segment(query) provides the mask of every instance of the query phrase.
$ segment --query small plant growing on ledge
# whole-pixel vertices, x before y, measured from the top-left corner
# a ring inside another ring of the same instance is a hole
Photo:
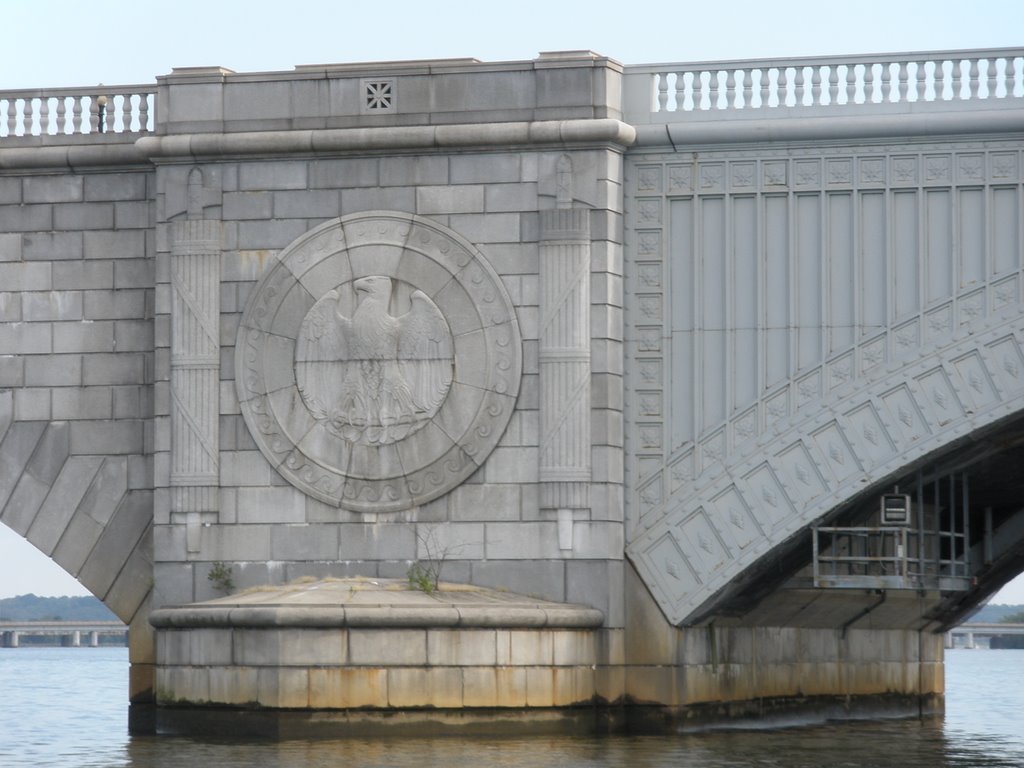
[[[212,563],[209,571],[207,577],[216,589],[225,593],[229,593],[234,590],[234,584],[231,566],[221,561],[217,561]]]
[[[424,565],[419,562],[415,562],[410,567],[407,573],[408,580],[411,588],[430,594],[438,589],[438,585],[439,573],[435,573],[433,568],[429,565]]]
[[[442,526],[426,526],[417,528],[416,536],[418,544],[418,549],[424,553],[425,557],[412,563],[407,573],[410,588],[429,594],[436,592],[440,589],[440,578],[446,561],[451,554],[462,549],[466,544],[453,544],[438,537]]]

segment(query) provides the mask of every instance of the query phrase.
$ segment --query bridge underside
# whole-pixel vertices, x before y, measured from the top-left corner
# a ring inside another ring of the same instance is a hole
[[[936,546],[932,553],[934,579],[895,588],[866,574],[853,573],[840,587],[815,585],[813,529],[806,529],[777,546],[694,612],[687,624],[708,623],[797,627],[878,627],[942,631],[966,619],[979,606],[1024,569],[1024,443],[1024,417],[1016,415],[978,434],[972,434],[883,480],[821,519],[818,525],[868,531],[879,530],[879,497],[895,488],[909,495],[913,508],[937,513],[912,517],[906,535],[935,538]],[[964,569],[958,578],[953,578],[958,566]]]

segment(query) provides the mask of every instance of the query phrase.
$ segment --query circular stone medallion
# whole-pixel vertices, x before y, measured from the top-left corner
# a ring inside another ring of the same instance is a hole
[[[320,500],[356,511],[398,511],[429,501],[451,490],[479,468],[504,431],[513,412],[521,374],[521,340],[512,303],[499,278],[475,247],[452,231],[417,215],[374,211],[329,221],[294,241],[259,281],[242,317],[236,342],[236,383],[242,414],[262,453],[290,483]]]

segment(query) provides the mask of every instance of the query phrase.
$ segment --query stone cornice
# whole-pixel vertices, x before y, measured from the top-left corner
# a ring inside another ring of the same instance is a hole
[[[73,171],[82,169],[130,166],[150,166],[149,158],[132,142],[110,143],[85,143],[76,137],[68,137],[68,143],[53,145],[34,144],[0,148],[0,172],[11,170],[26,171],[36,170],[45,171]]]
[[[0,147],[0,170],[75,170],[121,166],[142,166],[163,161],[215,159],[270,154],[304,154],[311,155],[353,152],[467,149],[506,149],[514,147],[569,147],[603,146],[625,149],[635,141],[636,131],[632,126],[612,118],[450,125],[192,134],[162,136],[146,135],[130,143],[85,143],[76,137],[63,144]]]
[[[677,147],[697,145],[717,145],[773,142],[875,140],[933,140],[937,137],[984,134],[988,135],[1024,132],[1024,109],[1001,109],[948,112],[927,112],[875,115],[840,115],[805,117],[780,117],[763,119],[741,119],[733,112],[718,120],[681,120],[677,122],[636,126],[636,147]]]
[[[196,134],[142,137],[135,145],[140,153],[154,161],[183,159],[196,160],[267,154],[304,154],[313,155],[329,153],[472,148],[476,149],[545,146],[564,148],[581,146],[608,145],[625,149],[635,141],[636,132],[633,127],[614,118],[549,121],[311,130]]]

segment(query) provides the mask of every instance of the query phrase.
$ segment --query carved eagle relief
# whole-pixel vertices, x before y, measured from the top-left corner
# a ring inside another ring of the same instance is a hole
[[[424,426],[436,413],[447,395],[453,376],[453,341],[447,322],[435,303],[421,290],[411,291],[407,313],[392,316],[393,280],[385,276],[369,276],[353,281],[356,307],[350,318],[342,314],[340,286],[326,293],[309,312],[302,322],[296,343],[296,374],[299,391],[311,414],[331,432],[350,442],[369,445],[384,445],[401,440]]]

